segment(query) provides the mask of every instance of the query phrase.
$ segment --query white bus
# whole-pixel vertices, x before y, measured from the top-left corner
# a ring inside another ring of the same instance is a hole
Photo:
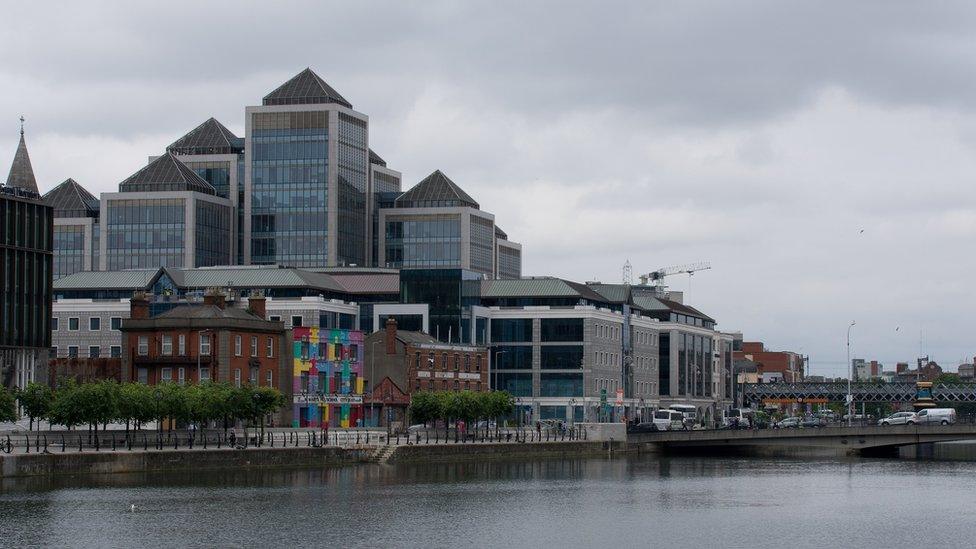
[[[684,418],[684,424],[686,428],[693,428],[698,422],[698,414],[697,407],[691,405],[673,404],[669,406],[670,410],[681,412]]]

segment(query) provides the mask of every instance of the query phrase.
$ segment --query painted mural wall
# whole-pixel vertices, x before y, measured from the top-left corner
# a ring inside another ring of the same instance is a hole
[[[362,416],[364,384],[363,373],[363,333],[357,330],[325,329],[310,327],[295,327],[293,331],[294,380],[293,427],[319,427],[326,425],[345,428],[357,426],[357,422]]]

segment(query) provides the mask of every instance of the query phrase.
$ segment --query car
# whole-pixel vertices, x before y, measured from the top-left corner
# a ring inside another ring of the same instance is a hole
[[[801,422],[800,426],[804,428],[819,428],[825,426],[827,422],[824,419],[812,416],[806,418]]]
[[[935,424],[948,425],[956,423],[956,410],[949,408],[932,408],[919,411],[916,415],[918,424]]]
[[[774,428],[797,428],[801,426],[802,422],[800,418],[796,417],[788,417],[774,424]]]
[[[651,422],[649,423],[640,423],[628,426],[627,431],[629,433],[644,433],[657,432],[661,430],[655,423]]]
[[[892,425],[914,425],[918,423],[917,413],[913,412],[897,412],[879,420],[878,424],[883,426]]]

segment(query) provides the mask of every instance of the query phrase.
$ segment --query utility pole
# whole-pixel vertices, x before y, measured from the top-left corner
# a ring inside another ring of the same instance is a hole
[[[852,423],[853,409],[852,403],[853,403],[852,391],[851,382],[852,384],[853,370],[850,355],[850,340],[852,328],[856,325],[856,321],[851,321],[847,331],[847,362],[849,370],[847,398],[846,407],[848,411],[848,426],[850,427]]]

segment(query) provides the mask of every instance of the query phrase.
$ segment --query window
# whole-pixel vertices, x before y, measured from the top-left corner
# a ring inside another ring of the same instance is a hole
[[[89,358],[99,358],[100,354],[100,347],[98,346],[90,346],[89,349],[89,355],[88,353]]]
[[[240,335],[235,335],[235,356],[239,356],[238,357],[242,355],[242,336]]]
[[[54,316],[51,320],[51,327],[52,331],[57,331],[58,329],[58,318]]]
[[[302,322],[302,316],[298,315],[296,315],[291,317],[292,326],[295,327],[300,327],[303,325]]]
[[[470,355],[466,354],[464,356],[464,371],[469,373],[471,365]]]
[[[122,318],[120,317],[111,317],[110,320],[110,329],[114,331],[116,331],[120,330]]]
[[[148,369],[145,367],[141,367],[137,369],[137,380],[139,383],[146,384],[148,383]]]
[[[70,318],[69,319],[69,325],[68,327],[69,331],[75,331],[79,330],[79,318],[77,317],[72,317]]]
[[[269,370],[266,375],[266,386],[271,387],[273,387],[273,371]]]
[[[100,331],[100,317],[89,317],[89,331]]]
[[[148,336],[138,336],[138,355],[143,356],[147,356],[148,354],[149,345],[148,340]]]
[[[168,367],[161,368],[161,382],[172,382],[172,368]]]
[[[572,369],[577,370],[582,368],[583,354],[583,345],[549,345],[540,347],[541,369]]]
[[[454,371],[458,371],[459,370],[460,362],[460,356],[456,354],[454,356],[453,367]]]
[[[258,379],[259,369],[257,368],[251,368],[250,370],[249,383],[256,386],[258,383]]]
[[[273,358],[274,354],[274,341],[273,337],[269,336],[266,343],[266,353],[268,358]]]
[[[161,350],[163,356],[171,356],[173,351],[172,340],[172,335],[162,335]]]
[[[200,382],[206,382],[210,381],[210,368],[208,367],[201,367],[200,374]]]
[[[239,369],[235,369],[234,377],[234,381],[235,387],[240,388],[241,386],[241,370]]]
[[[546,342],[583,342],[583,318],[567,318],[565,319],[541,319],[541,341]]]
[[[178,370],[178,383],[182,385],[183,384],[185,383],[185,368],[181,366]]]
[[[258,357],[258,339],[256,336],[252,336],[250,340],[250,357]]]
[[[269,315],[269,320],[275,322],[279,322],[281,321],[281,317],[278,315],[271,315],[270,317]]]
[[[491,324],[492,340],[496,342],[532,342],[532,319],[492,319]]]
[[[199,339],[199,351],[200,355],[207,356],[211,355],[211,343],[209,337],[199,337],[198,335]]]
[[[186,334],[178,334],[178,352],[180,356],[186,356]]]
[[[113,358],[117,358],[121,357],[121,346],[116,346],[114,345],[110,347],[110,356]]]
[[[53,346],[52,349],[52,356],[54,357],[58,357],[58,348],[57,346]]]
[[[475,360],[475,371],[480,373],[481,369],[481,365],[482,359],[481,355],[476,355]]]

